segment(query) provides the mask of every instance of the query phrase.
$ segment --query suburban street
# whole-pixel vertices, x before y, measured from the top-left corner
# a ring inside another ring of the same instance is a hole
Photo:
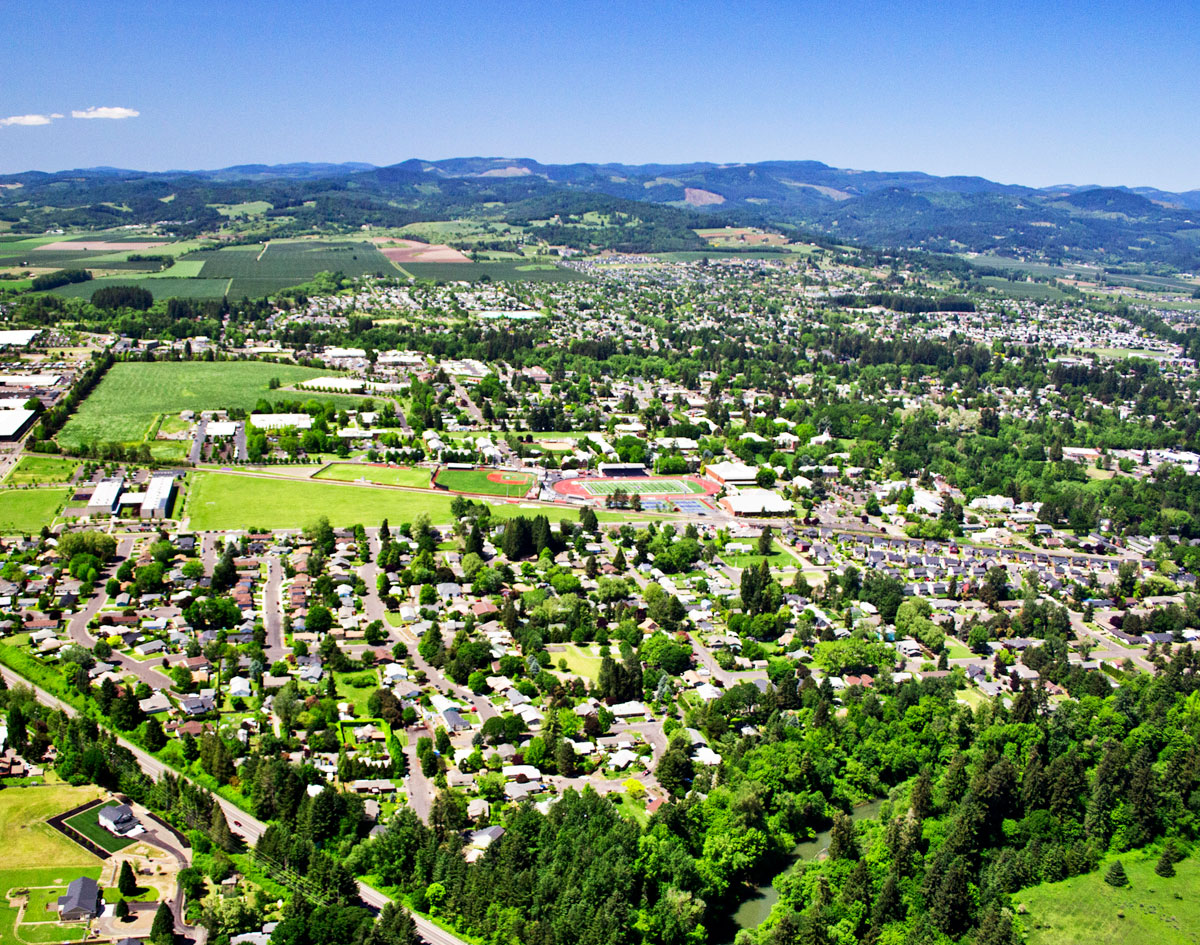
[[[226,817],[232,832],[242,838],[249,845],[255,844],[268,826],[219,795],[213,795]],[[0,665],[0,673],[9,686],[24,685],[32,689],[39,702],[73,717],[79,713],[73,707],[33,684],[9,668]],[[464,941],[414,913],[412,917],[419,934],[428,945],[467,945]],[[118,743],[129,750],[137,760],[144,773],[153,780],[158,780],[167,772],[178,773],[126,739],[117,736]],[[380,909],[393,899],[359,881],[359,894],[363,902],[376,909]],[[188,927],[180,928],[177,914],[177,934],[191,935],[196,931]]]

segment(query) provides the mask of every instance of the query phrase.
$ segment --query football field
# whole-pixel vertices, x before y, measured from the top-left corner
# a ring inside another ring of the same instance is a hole
[[[591,480],[581,483],[581,488],[591,497],[604,497],[623,490],[626,494],[650,495],[679,495],[702,494],[706,491],[699,484],[683,479],[647,479],[639,478],[623,479]]]

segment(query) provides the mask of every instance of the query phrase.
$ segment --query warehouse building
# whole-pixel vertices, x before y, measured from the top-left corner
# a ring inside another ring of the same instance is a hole
[[[87,514],[104,516],[116,514],[119,508],[121,495],[124,489],[124,477],[114,477],[101,480],[96,486],[86,508]]]

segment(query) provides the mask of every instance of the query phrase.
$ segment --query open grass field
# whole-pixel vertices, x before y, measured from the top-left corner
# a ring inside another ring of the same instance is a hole
[[[393,524],[414,520],[421,513],[428,514],[434,523],[449,523],[451,497],[445,494],[405,492],[310,480],[270,479],[206,471],[193,474],[185,511],[192,528],[205,529],[260,527],[269,529],[300,528],[311,524],[322,514],[336,527],[358,524],[377,527],[385,517]]]
[[[454,492],[517,497],[525,495],[534,483],[534,476],[530,473],[490,469],[463,470],[455,469],[441,470],[437,477],[437,484]]]
[[[565,645],[564,651],[551,654],[556,668],[560,659],[565,660],[567,667],[567,672],[593,681],[597,680],[603,657],[597,655],[595,646],[583,647],[570,643]]]
[[[261,397],[278,398],[278,392],[268,390],[270,379],[277,378],[285,385],[328,373],[309,368],[263,362],[164,362],[125,362],[114,364],[102,381],[68,421],[59,435],[60,442],[74,446],[94,441],[139,442],[145,438],[156,416],[192,409],[252,408]]]
[[[532,268],[527,264],[515,261],[509,262],[466,263],[433,263],[405,262],[401,268],[417,280],[442,281],[446,282],[461,281],[477,282],[485,276],[492,281],[547,281],[552,282],[585,280],[585,276],[573,270],[559,267],[545,268]]]
[[[313,478],[340,481],[356,481],[362,479],[377,484],[423,488],[429,488],[431,484],[431,471],[421,468],[410,468],[348,463],[334,463],[319,471]]]
[[[1029,913],[1021,917],[1029,945],[1149,945],[1193,945],[1200,929],[1200,861],[1195,857],[1176,863],[1176,877],[1162,878],[1153,873],[1158,854],[1144,856],[1134,852],[1120,857],[1131,885],[1123,890],[1113,887],[1102,881],[1110,863],[1102,864],[1098,871],[1056,883],[1040,885],[1013,895],[1014,903],[1024,903]]]
[[[45,823],[48,818],[103,796],[102,790],[94,786],[75,787],[64,784],[49,786],[10,789],[0,792],[0,834],[4,839],[0,878],[10,872],[42,867],[51,862],[57,870],[78,866],[100,866],[97,858]]]
[[[39,532],[42,526],[50,524],[66,505],[71,493],[61,488],[11,489],[0,490],[0,534],[22,534]]]
[[[79,465],[77,460],[55,456],[39,455],[25,455],[10,472],[6,480],[7,485],[20,485],[68,482]]]
[[[582,489],[589,495],[595,497],[612,495],[621,489],[628,494],[649,495],[677,495],[704,494],[705,490],[697,484],[689,480],[681,479],[623,479],[589,481],[582,484]]]
[[[115,803],[94,807],[68,819],[66,823],[96,845],[110,853],[115,853],[135,842],[133,837],[119,837],[110,833],[99,825],[98,820],[99,812],[105,807],[119,806]]]
[[[730,566],[740,568],[758,567],[764,559],[768,561],[771,567],[777,569],[789,566],[798,566],[798,562],[776,541],[772,540],[771,555],[765,556],[754,553],[746,554],[722,553],[720,557]],[[757,543],[754,541],[742,542],[753,546]]]

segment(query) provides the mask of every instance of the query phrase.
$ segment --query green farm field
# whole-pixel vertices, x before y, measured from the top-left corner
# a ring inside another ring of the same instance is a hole
[[[534,476],[529,473],[489,469],[462,470],[458,469],[447,469],[440,472],[437,477],[437,484],[455,492],[502,496],[523,496],[534,482]]]
[[[170,278],[154,275],[131,276],[107,277],[61,287],[51,291],[56,295],[75,298],[90,298],[97,289],[108,286],[131,285],[147,288],[156,300],[167,298],[216,299],[226,296],[230,279],[214,279]]]
[[[514,261],[510,262],[466,263],[424,263],[406,262],[401,265],[402,270],[410,274],[414,279],[446,282],[461,281],[475,282],[486,276],[493,281],[542,281],[555,282],[585,280],[585,276],[573,270],[554,266],[547,268]]]
[[[141,442],[157,415],[177,413],[185,409],[197,410],[234,408],[251,409],[261,397],[275,398],[279,395],[268,387],[271,378],[277,378],[285,385],[329,373],[315,369],[263,362],[125,362],[114,364],[102,381],[68,421],[58,437],[64,445],[76,446],[94,441]]]
[[[206,471],[193,474],[185,512],[192,528],[207,530],[229,528],[263,527],[268,529],[301,528],[311,524],[324,514],[336,528],[361,523],[369,527],[378,526],[384,517],[394,524],[413,520],[424,512],[435,523],[450,522],[450,497],[444,494],[409,492],[311,480],[273,479]]]
[[[1131,853],[1120,857],[1131,884],[1122,890],[1109,885],[1102,879],[1110,864],[1106,862],[1095,872],[1056,883],[1038,885],[1014,895],[1013,901],[1027,906],[1027,914],[1020,917],[1029,945],[1091,945],[1098,942],[1107,945],[1193,945],[1200,929],[1200,860],[1193,856],[1176,864],[1176,876],[1168,878],[1158,877],[1154,871],[1158,855]]]
[[[310,281],[319,271],[339,272],[352,277],[376,273],[393,274],[397,271],[390,261],[370,243],[298,240],[294,241],[272,241],[254,253],[241,248],[210,250],[188,255],[187,261],[204,260],[204,265],[200,274],[203,279],[232,279],[228,294],[233,298],[263,295]]]
[[[30,454],[23,456],[16,466],[11,470],[6,480],[6,485],[20,485],[68,482],[79,464],[77,460],[62,457]]]
[[[349,463],[334,463],[319,471],[313,478],[340,481],[356,481],[361,479],[378,484],[419,488],[430,488],[431,471],[420,468],[409,468]]]
[[[42,489],[0,489],[0,533],[7,534],[38,533],[44,524],[50,525],[67,503],[72,492],[61,488],[46,488]]]

